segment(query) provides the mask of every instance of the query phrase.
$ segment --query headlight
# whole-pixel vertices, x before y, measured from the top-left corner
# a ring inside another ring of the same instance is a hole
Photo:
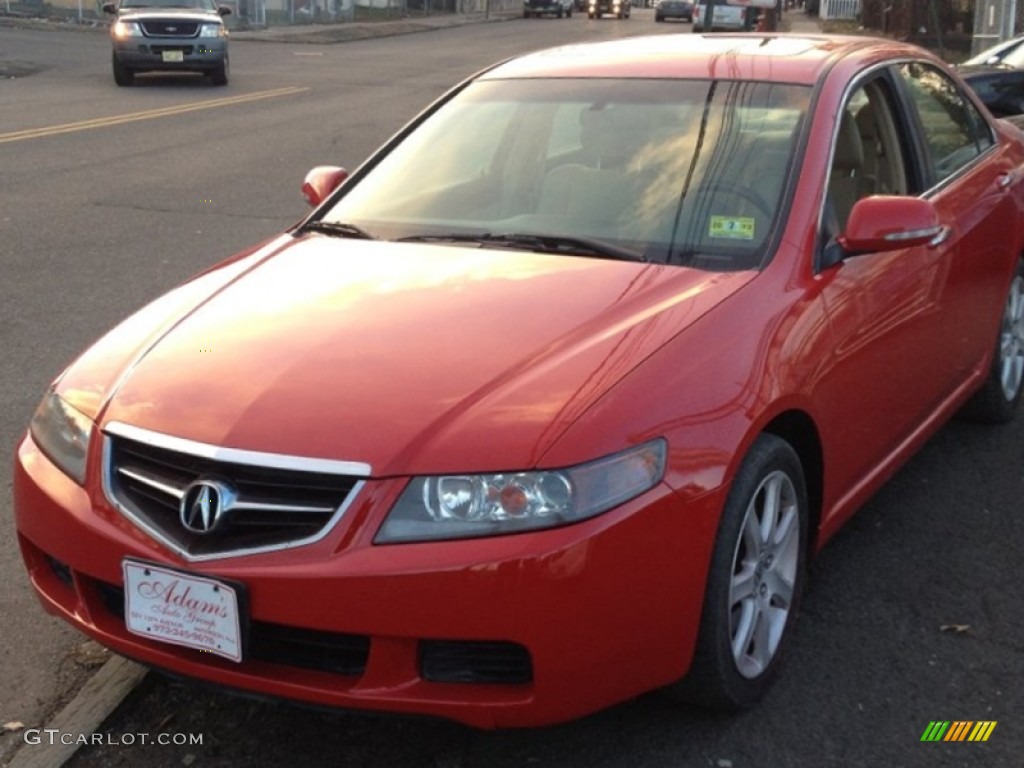
[[[200,26],[199,36],[203,38],[220,37],[226,36],[226,30],[223,24],[215,23],[205,23]]]
[[[375,543],[388,543],[482,537],[553,527],[585,520],[615,507],[651,489],[663,477],[667,450],[665,441],[659,439],[612,456],[567,469],[414,478],[393,507],[375,539]]]
[[[92,424],[89,418],[69,405],[52,388],[43,399],[32,418],[30,429],[33,440],[42,451],[61,470],[80,484],[84,483],[86,460]]]
[[[112,34],[115,39],[123,39],[133,37],[142,37],[141,29],[138,23],[132,22],[117,21],[112,27]]]

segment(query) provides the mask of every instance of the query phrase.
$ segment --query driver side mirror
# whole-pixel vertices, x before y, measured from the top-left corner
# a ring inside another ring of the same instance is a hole
[[[937,210],[931,201],[913,197],[884,195],[876,195],[858,200],[852,209],[845,229],[826,250],[823,268],[831,267],[848,257],[859,254],[888,252],[927,245],[936,246],[945,240],[951,230],[941,224]]]
[[[333,193],[348,176],[348,170],[335,166],[317,166],[310,170],[305,177],[301,190],[307,202],[312,206],[317,206]]]
[[[117,11],[117,4],[113,2],[107,2],[102,5],[102,11],[107,14],[116,15]]]
[[[217,5],[217,13],[222,17],[233,14],[231,8],[225,5]]]
[[[859,200],[852,209],[845,232],[837,239],[848,253],[883,252],[925,245],[941,234],[942,230],[937,210],[931,201],[913,197],[876,195]]]

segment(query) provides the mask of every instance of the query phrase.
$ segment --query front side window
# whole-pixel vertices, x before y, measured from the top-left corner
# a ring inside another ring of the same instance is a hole
[[[797,132],[805,114],[809,93],[805,87],[749,82],[554,79],[479,81],[444,105],[369,170],[361,174],[323,218],[328,222],[354,224],[384,239],[422,239],[515,233],[607,244],[648,261],[726,270],[755,267],[764,259],[780,212]]]
[[[909,88],[922,128],[933,183],[939,183],[970,163],[995,142],[988,125],[974,107],[963,95],[951,79],[935,67],[918,61],[899,66],[899,71]]]
[[[830,237],[843,232],[853,206],[858,200],[871,195],[905,195],[916,191],[899,123],[894,112],[891,90],[884,77],[876,77],[855,88],[840,112],[833,147],[828,186],[826,221]]]

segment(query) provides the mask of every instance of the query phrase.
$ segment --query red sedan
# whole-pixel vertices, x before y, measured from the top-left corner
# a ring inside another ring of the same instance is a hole
[[[1024,149],[1021,132],[993,118],[945,65],[917,47],[863,38],[676,35],[560,48],[508,61],[454,88],[351,175],[330,166],[311,171],[303,188],[317,209],[292,229],[205,272],[125,320],[63,372],[46,394],[17,453],[14,490],[19,543],[43,606],[116,651],[157,668],[239,689],[332,706],[439,715],[482,727],[539,725],[574,718],[658,687],[719,708],[748,707],[766,693],[793,630],[808,559],[949,417],[963,409],[986,421],[1008,421],[1020,402],[1024,372]]]

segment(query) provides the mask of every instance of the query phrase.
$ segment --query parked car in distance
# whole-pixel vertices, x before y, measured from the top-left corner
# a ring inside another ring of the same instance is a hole
[[[103,11],[115,17],[111,27],[113,77],[117,86],[130,86],[134,81],[135,75],[142,72],[202,72],[214,85],[227,85],[229,77],[228,32],[221,18],[231,13],[229,6],[218,5],[212,0],[121,0],[117,3],[108,2],[103,5]]]
[[[527,18],[544,15],[553,15],[559,18],[572,16],[573,8],[573,0],[524,0],[523,9],[523,17]]]
[[[654,6],[656,22],[663,22],[667,19],[679,19],[685,21],[692,22],[694,13],[694,4],[689,0],[655,0]]]
[[[324,706],[444,717],[482,728],[538,726],[576,718],[656,689],[718,709],[751,707],[770,689],[793,634],[810,558],[954,413],[1004,423],[1017,414],[1024,368],[1024,136],[976,106],[961,78],[931,53],[891,39],[757,35],[658,35],[560,47],[507,60],[453,87],[351,174],[335,164],[310,170],[302,188],[315,210],[295,226],[208,269],[135,313],[72,361],[47,389],[16,450],[12,484],[17,543],[42,607],[118,653],[169,673],[233,689]],[[922,604],[895,586],[877,599],[903,599],[922,627],[949,620],[942,605]]]
[[[749,10],[745,7],[721,3],[710,6],[706,3],[698,2],[694,8],[692,18],[693,25],[692,32],[741,31],[749,29]],[[709,8],[713,9],[713,15],[709,24]]]
[[[994,115],[1004,117],[1024,113],[1024,36],[1010,40],[988,49],[958,66],[957,71],[973,89]]]
[[[598,19],[605,15],[613,15],[619,19],[626,19],[630,18],[631,12],[631,0],[588,0],[588,18],[593,19]]]
[[[1010,39],[999,43],[984,50],[978,54],[962,62],[961,66],[965,67],[976,66],[991,66],[1003,63],[1019,68],[1024,62],[1024,36]]]
[[[993,114],[998,117],[1006,117],[1024,113],[1024,70],[1002,65],[989,66],[977,65],[973,66],[960,66],[959,73],[963,79],[975,92]]]

